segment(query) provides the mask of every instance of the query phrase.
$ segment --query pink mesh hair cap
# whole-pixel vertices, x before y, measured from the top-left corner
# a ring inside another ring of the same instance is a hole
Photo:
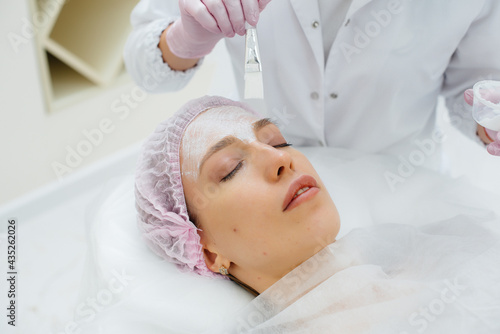
[[[181,271],[191,271],[203,276],[211,277],[226,278],[225,276],[213,272],[207,268],[205,263],[197,227],[191,222],[188,214],[181,177],[180,152],[181,141],[184,133],[189,124],[202,112],[208,109],[223,106],[237,106],[258,117],[257,113],[244,104],[221,97],[215,96],[205,96],[188,102],[184,105],[171,117],[159,124],[155,130],[146,140],[137,163],[135,179],[135,195],[138,225],[148,245],[155,253],[169,261],[175,263]]]

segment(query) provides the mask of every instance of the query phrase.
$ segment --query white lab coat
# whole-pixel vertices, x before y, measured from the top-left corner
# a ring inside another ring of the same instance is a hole
[[[444,95],[455,125],[471,137],[475,137],[475,124],[470,115],[470,109],[463,101],[462,93],[483,78],[500,79],[500,0],[353,0],[344,22],[333,44],[325,65],[318,2],[309,0],[273,0],[261,14],[257,27],[263,70],[265,102],[268,114],[277,120],[288,140],[297,145],[324,145],[349,148],[369,152],[399,152],[419,148],[423,151],[442,140],[442,136],[435,133],[437,97],[440,93]],[[133,11],[131,18],[134,30],[129,37],[125,51],[125,60],[129,73],[140,86],[151,92],[165,92],[182,88],[189,80],[197,67],[184,72],[170,70],[163,62],[157,45],[162,30],[178,16],[177,0],[142,0]],[[241,97],[244,85],[243,79],[244,37],[226,38]]]

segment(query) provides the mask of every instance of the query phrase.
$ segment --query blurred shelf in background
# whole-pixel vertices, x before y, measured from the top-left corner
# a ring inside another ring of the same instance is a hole
[[[39,17],[44,23],[38,35],[37,48],[43,87],[44,87],[47,111],[55,111],[82,100],[99,92],[104,88],[123,81],[125,72],[123,63],[122,54],[125,42],[131,30],[129,18],[131,11],[139,0],[30,0],[33,13],[33,17]]]

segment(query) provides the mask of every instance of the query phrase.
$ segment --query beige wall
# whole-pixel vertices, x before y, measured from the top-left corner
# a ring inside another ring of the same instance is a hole
[[[214,74],[217,70],[217,55],[208,58],[191,83],[182,92],[157,95],[146,95],[127,106],[124,95],[130,95],[136,86],[127,78],[124,83],[102,91],[78,103],[59,111],[49,113],[46,109],[35,50],[34,41],[19,46],[19,52],[16,53],[5,36],[10,32],[20,33],[22,24],[22,18],[29,17],[27,1],[8,1],[0,1],[0,8],[0,79],[0,150],[2,158],[0,164],[0,205],[15,199],[39,187],[58,180],[58,176],[54,169],[54,162],[71,168],[60,168],[60,176],[64,177],[142,139],[153,130],[157,123],[165,118],[189,99],[209,93],[218,93],[210,88]],[[66,160],[72,149],[78,152],[78,148],[89,155],[81,157],[81,161],[74,156],[69,158],[74,167],[69,166]],[[90,142],[84,132],[92,133],[94,143],[90,147],[83,142]],[[115,113],[110,106],[114,103],[122,106],[122,112]],[[100,132],[106,130],[101,139],[95,130],[101,127]],[[219,45],[217,49],[219,53],[224,53],[223,45]]]

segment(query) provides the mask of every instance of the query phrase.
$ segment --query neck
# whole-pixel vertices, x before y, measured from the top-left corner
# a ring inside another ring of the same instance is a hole
[[[241,273],[237,272],[232,274],[227,275],[231,280],[235,282],[241,286],[246,290],[252,293],[256,296],[263,292],[279,280],[282,278],[280,277],[274,277],[258,274],[253,274],[245,275]]]

